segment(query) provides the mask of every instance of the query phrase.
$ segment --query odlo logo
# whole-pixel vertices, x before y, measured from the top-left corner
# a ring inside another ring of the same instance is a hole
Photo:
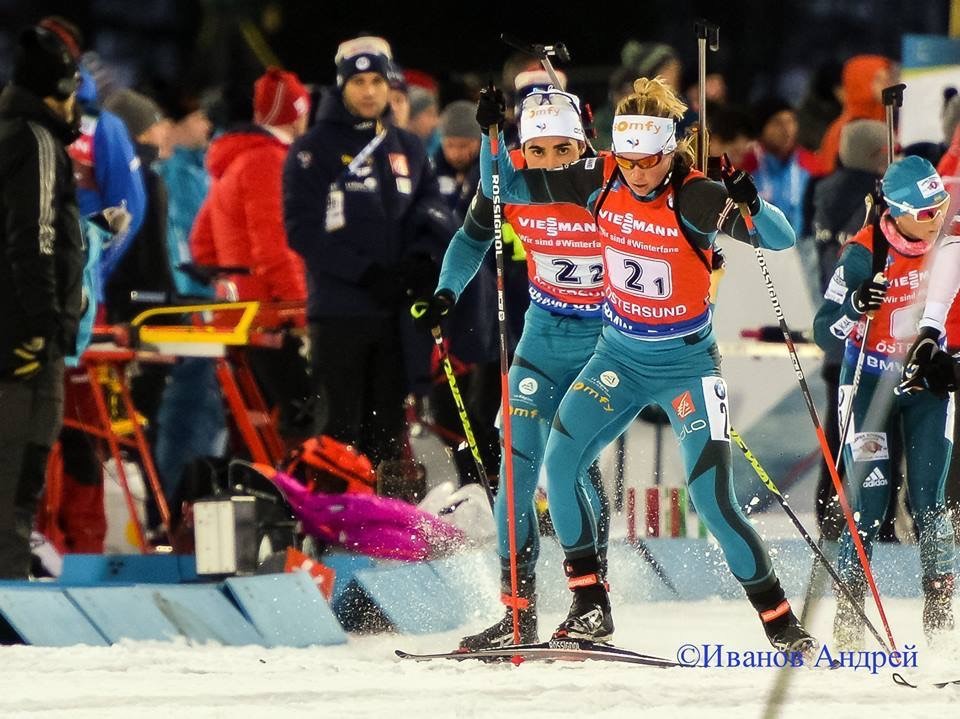
[[[530,377],[526,377],[518,383],[518,388],[522,395],[529,396],[535,394],[538,389],[538,384],[536,380]]]

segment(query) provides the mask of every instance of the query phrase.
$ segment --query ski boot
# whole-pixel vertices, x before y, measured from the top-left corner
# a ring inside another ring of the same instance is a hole
[[[785,596],[778,579],[772,588],[747,597],[758,612],[767,638],[773,648],[782,652],[799,652],[806,658],[812,659],[819,648],[819,643],[799,622]]]
[[[954,629],[954,619],[952,607],[952,599],[954,587],[954,574],[944,574],[923,579],[924,604],[922,615],[923,629],[929,643],[933,643],[940,637]]]
[[[600,562],[596,556],[565,561],[564,567],[568,580],[568,586],[573,592],[573,600],[567,617],[559,626],[553,635],[552,639],[578,639],[601,643],[608,643],[612,637],[614,629],[611,607],[608,595],[608,587],[600,571]]]
[[[460,640],[459,651],[469,652],[514,645],[513,616],[513,602],[518,601],[520,644],[538,643],[537,616],[535,586],[535,577],[531,575],[518,577],[518,599],[514,600],[511,595],[511,583],[508,573],[501,581],[503,589],[500,601],[507,606],[504,617],[491,626],[478,633],[464,637]]]
[[[811,661],[819,649],[819,642],[802,626],[790,607],[788,601],[784,600],[780,607],[761,614],[764,630],[771,645],[777,650],[783,652],[798,652]],[[767,619],[764,615],[772,618]]]
[[[856,607],[863,609],[865,601],[865,584],[861,581],[851,581],[846,583],[857,604],[853,604],[848,596],[835,587],[837,602],[837,610],[834,623],[834,643],[837,649],[844,650],[858,650],[864,648],[865,626],[861,614],[857,612]]]

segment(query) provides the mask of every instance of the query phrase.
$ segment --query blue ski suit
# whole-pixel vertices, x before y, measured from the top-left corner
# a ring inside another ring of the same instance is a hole
[[[592,216],[579,206],[550,204],[540,207],[506,206],[504,232],[519,238],[527,259],[530,304],[525,314],[523,330],[508,374],[509,389],[518,572],[523,575],[533,575],[539,552],[539,536],[534,498],[549,434],[560,400],[593,352],[601,329],[600,305],[602,282],[600,267],[600,243]],[[457,231],[444,257],[437,290],[448,289],[457,298],[477,273],[494,238],[492,203],[478,191],[467,213],[463,226]],[[599,553],[605,556],[609,509],[598,472],[591,472],[583,491],[593,517],[598,517]],[[507,455],[503,456],[500,473],[500,487],[494,509],[498,533],[498,550],[503,571],[509,571],[508,517],[505,478]],[[512,161],[523,168],[522,155],[516,151]],[[551,514],[556,503],[550,495]]]

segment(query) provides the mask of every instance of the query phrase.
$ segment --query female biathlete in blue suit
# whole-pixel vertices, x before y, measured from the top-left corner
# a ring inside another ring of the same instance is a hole
[[[503,217],[519,238],[526,254],[530,304],[509,374],[517,549],[520,638],[523,643],[537,642],[535,567],[539,552],[539,536],[534,499],[548,434],[561,398],[594,351],[601,328],[602,274],[601,246],[593,216],[581,206],[566,204],[536,205],[505,205]],[[586,148],[577,97],[554,89],[532,91],[521,103],[519,127],[521,148],[511,153],[510,161],[518,167],[553,169],[580,158]],[[434,327],[474,277],[493,240],[492,203],[478,191],[463,225],[445,253],[436,295],[420,307],[420,325]],[[502,602],[509,605],[504,617],[493,626],[461,640],[461,649],[472,650],[513,644],[513,631],[508,524],[505,491],[497,494],[495,509],[501,567]],[[605,557],[607,503],[597,474],[593,472],[585,490],[592,513],[600,517],[599,554]]]
[[[719,542],[731,570],[759,614],[768,639],[776,649],[810,651],[817,644],[793,615],[762,541],[741,512],[732,487],[728,395],[712,330],[710,292],[711,255],[718,230],[747,243],[750,235],[735,203],[747,204],[765,249],[782,250],[794,245],[795,235],[780,210],[762,201],[748,174],[727,169],[722,186],[691,169],[693,154],[690,141],[676,142],[676,120],[683,116],[685,105],[660,78],[636,80],[633,93],[619,103],[613,125],[613,156],[582,160],[558,171],[516,170],[500,161],[502,200],[515,203],[574,202],[594,214],[603,245],[604,282],[603,329],[595,352],[562,399],[547,445],[545,459],[551,514],[566,557],[565,569],[574,598],[568,615],[553,636],[607,641],[613,634],[613,620],[602,567],[597,554],[597,520],[586,497],[587,469],[603,448],[622,432],[646,404],[658,404],[668,413],[684,458],[690,495],[704,523]],[[495,90],[482,93],[477,113],[481,127],[501,122],[501,105]],[[492,185],[490,142],[484,137],[481,154],[483,192],[490,193]]]

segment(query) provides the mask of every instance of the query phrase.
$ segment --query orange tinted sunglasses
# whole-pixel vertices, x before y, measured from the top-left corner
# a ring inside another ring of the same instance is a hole
[[[660,162],[664,155],[663,150],[658,153],[634,160],[628,159],[614,153],[614,158],[617,164],[622,170],[627,171],[637,168],[645,170],[653,168]]]

